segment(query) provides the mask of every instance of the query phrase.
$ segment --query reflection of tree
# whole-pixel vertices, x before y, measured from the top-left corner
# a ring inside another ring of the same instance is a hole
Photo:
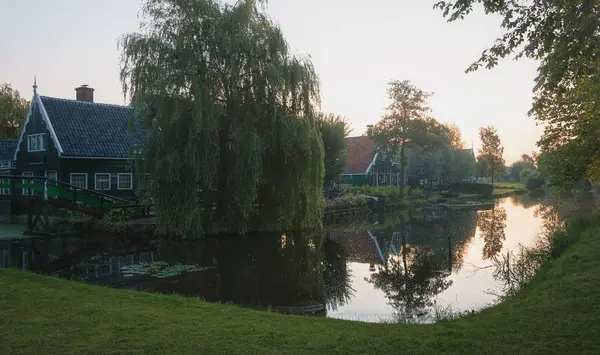
[[[481,235],[484,239],[483,258],[486,259],[491,259],[502,250],[503,243],[506,238],[505,232],[507,215],[504,207],[495,207],[490,210],[480,211],[478,216],[477,225]]]
[[[337,307],[345,305],[353,295],[354,291],[351,286],[351,274],[347,266],[347,253],[340,243],[332,240],[326,239],[324,242],[324,280],[327,306],[329,310],[336,310]]]
[[[514,195],[510,197],[511,203],[515,206],[522,207],[526,209],[530,208],[539,204],[542,199],[543,199],[544,195],[540,195],[535,193],[528,193],[526,194]]]
[[[446,279],[451,273],[434,261],[434,253],[432,249],[423,246],[410,248],[403,241],[403,246],[399,256],[390,256],[385,265],[379,266],[378,271],[371,276],[367,281],[373,284],[376,288],[381,289],[389,300],[390,305],[395,308],[399,319],[411,319],[427,313],[434,304],[433,297],[444,291],[451,285],[452,281]]]

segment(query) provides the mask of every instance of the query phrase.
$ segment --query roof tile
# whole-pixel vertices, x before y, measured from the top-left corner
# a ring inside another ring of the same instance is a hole
[[[149,137],[149,133],[143,130],[138,122],[134,121],[131,132],[129,132],[129,119],[132,111],[131,107],[65,99],[41,96],[41,100],[53,126],[59,141],[63,149],[63,154],[67,156],[124,158],[129,157],[130,149],[137,145],[144,148]]]
[[[376,150],[376,143],[370,136],[359,136],[357,137],[350,137],[346,138],[347,148],[347,160],[344,174],[364,174],[373,160]]]

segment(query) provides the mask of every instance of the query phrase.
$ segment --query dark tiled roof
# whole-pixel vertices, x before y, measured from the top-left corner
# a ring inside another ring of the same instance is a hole
[[[343,174],[364,174],[373,160],[376,150],[376,143],[371,137],[365,136],[359,136],[357,137],[350,137],[346,138],[347,148],[346,166]]]
[[[141,147],[145,147],[149,134],[141,129],[139,123],[135,121],[130,134],[128,129],[130,116],[132,111],[129,106],[123,106],[55,98],[42,96],[41,100],[63,150],[63,155],[68,156],[125,158],[129,156],[130,149],[137,144]]]
[[[17,140],[0,140],[0,160],[13,160],[17,144]]]

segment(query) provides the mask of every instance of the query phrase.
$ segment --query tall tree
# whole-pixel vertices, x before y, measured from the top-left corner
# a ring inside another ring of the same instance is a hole
[[[497,134],[496,128],[492,126],[489,126],[480,128],[479,136],[482,143],[482,147],[479,151],[479,155],[484,163],[486,173],[491,177],[493,185],[495,179],[504,174],[504,164],[503,153],[504,149],[501,144],[500,138]]]
[[[25,120],[29,106],[27,100],[20,96],[19,91],[12,88],[11,84],[5,83],[0,86],[0,139],[16,139],[18,138],[21,126]]]
[[[146,0],[142,6],[143,21],[139,32],[125,35],[120,42],[122,48],[121,79],[124,93],[130,97],[133,110],[132,119],[139,119],[150,132],[150,137],[142,157],[136,164],[144,199],[152,201],[158,208],[158,224],[165,228],[178,225],[183,234],[195,236],[214,231],[243,232],[250,228],[279,229],[321,225],[323,204],[322,191],[324,170],[322,138],[314,120],[315,106],[319,100],[319,80],[309,59],[292,56],[280,29],[272,23],[260,5],[262,1],[244,0],[228,6],[214,0],[181,1],[177,0]],[[207,202],[214,201],[215,209]]]
[[[405,169],[407,164],[406,153],[406,148],[411,145],[417,145],[427,149],[434,149],[447,143],[447,137],[443,132],[442,125],[429,116],[430,110],[428,103],[428,99],[432,94],[419,89],[407,80],[401,81],[395,80],[390,82],[387,92],[391,103],[387,108],[387,112],[375,126],[373,130],[374,137],[380,146],[399,152],[400,162],[400,174],[399,191],[400,199],[404,198],[405,180]]]
[[[332,114],[318,113],[316,122],[322,137],[324,149],[324,166],[325,170],[324,185],[326,188],[343,173],[346,163],[346,143],[345,139],[351,131],[349,123],[344,117]]]
[[[489,68],[495,67],[501,58],[515,53],[515,59],[526,57],[540,61],[534,94],[533,106],[530,113],[545,124],[543,137],[538,143],[542,151],[551,152],[556,166],[548,171],[554,186],[570,188],[586,177],[593,179],[600,176],[600,146],[595,133],[600,127],[598,116],[600,109],[597,98],[600,92],[600,2],[590,0],[576,0],[554,1],[537,0],[527,1],[465,0],[440,1],[433,6],[440,9],[449,22],[463,18],[473,10],[473,4],[482,4],[486,13],[498,15],[503,18],[501,25],[506,31],[491,48],[485,50],[480,58],[468,68],[467,72],[476,70],[482,66]]]
[[[449,142],[452,149],[456,150],[463,149],[464,147],[464,142],[462,139],[462,137],[460,129],[456,124],[452,123],[446,123],[442,125],[445,129],[448,136]]]

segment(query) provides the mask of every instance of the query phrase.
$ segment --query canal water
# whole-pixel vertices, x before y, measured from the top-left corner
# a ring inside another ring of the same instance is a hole
[[[494,303],[503,292],[503,281],[495,275],[495,263],[508,253],[518,251],[520,246],[533,246],[544,222],[540,201],[526,196],[496,200],[494,207],[486,210],[429,210],[386,214],[368,219],[326,225],[325,234],[308,231],[251,234],[243,237],[216,237],[199,240],[132,239],[117,235],[89,235],[76,237],[0,240],[0,266],[18,268],[102,286],[201,297],[210,302],[232,303],[240,306],[299,314],[309,314],[367,322],[400,321],[432,322],[441,311],[468,312],[481,309]]]

